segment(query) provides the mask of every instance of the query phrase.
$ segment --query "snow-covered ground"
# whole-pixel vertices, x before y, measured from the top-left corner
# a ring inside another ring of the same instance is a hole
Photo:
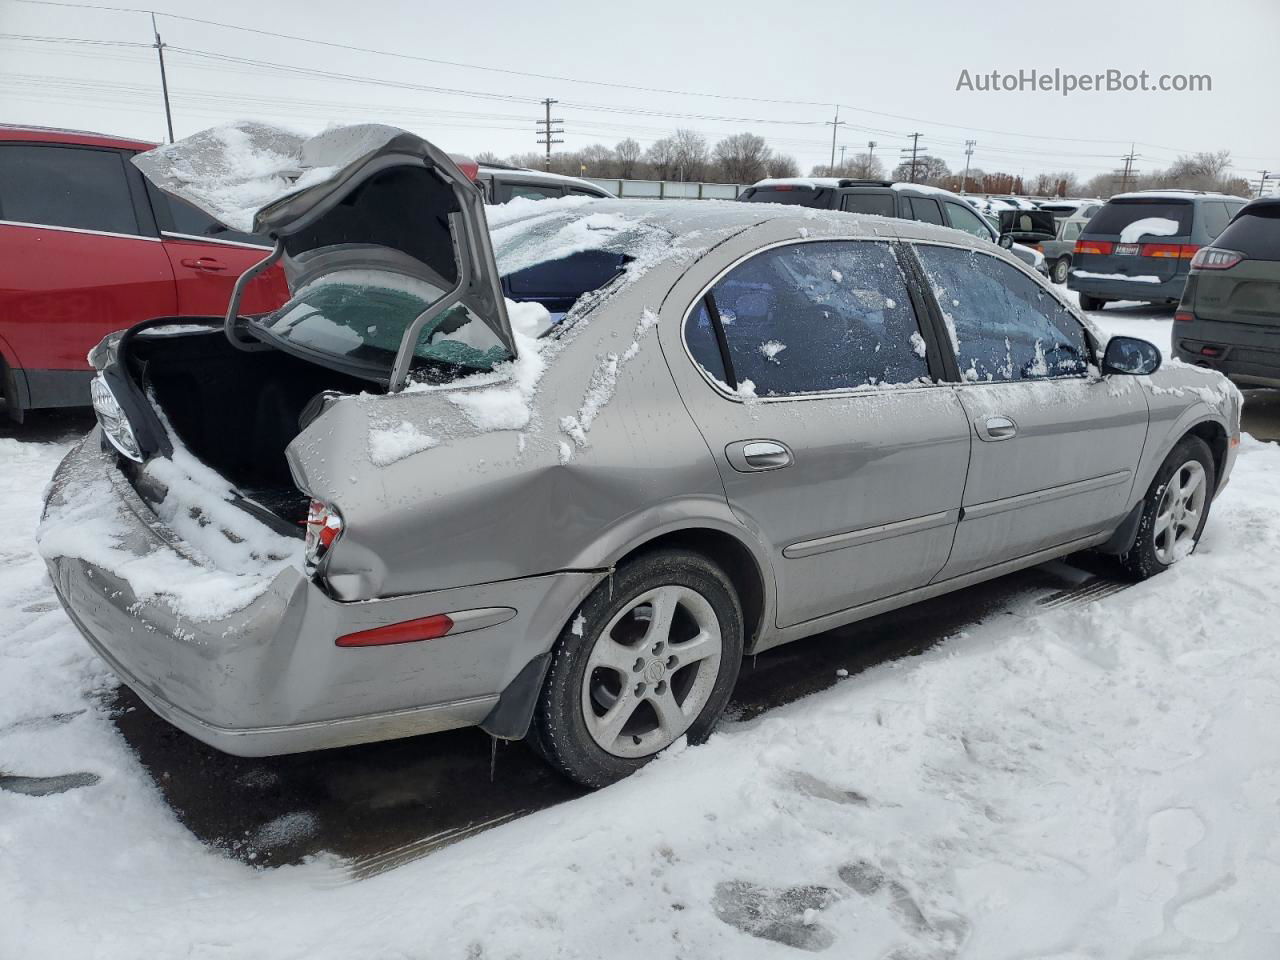
[[[728,723],[704,746],[671,753],[621,785],[516,820],[379,875],[356,881],[336,856],[269,870],[254,869],[203,845],[182,826],[107,714],[103,696],[115,683],[59,609],[32,540],[43,486],[67,444],[0,439],[0,809],[0,958],[515,958],[787,957],[818,950],[837,957],[1080,960],[1123,958],[1274,960],[1280,953],[1280,651],[1275,623],[1280,604],[1280,447],[1245,439],[1230,487],[1216,504],[1200,551],[1159,578],[1084,604],[1020,604],[998,612],[920,656],[882,665],[750,721]],[[1145,336],[1167,349],[1170,312],[1109,307],[1099,318],[1109,331]]]

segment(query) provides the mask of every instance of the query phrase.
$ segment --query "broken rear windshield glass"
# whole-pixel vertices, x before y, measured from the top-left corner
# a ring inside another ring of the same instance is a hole
[[[310,351],[341,358],[359,366],[388,370],[411,323],[443,295],[443,290],[423,280],[382,270],[352,270],[335,271],[305,286],[281,308],[257,324],[270,335]],[[434,367],[432,380],[442,369],[455,369],[460,373],[491,370],[495,364],[511,358],[488,327],[460,307],[453,307],[424,325],[413,353],[418,367]]]

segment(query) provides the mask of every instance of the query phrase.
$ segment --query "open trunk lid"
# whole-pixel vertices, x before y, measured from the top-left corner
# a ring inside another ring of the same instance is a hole
[[[403,386],[416,340],[426,322],[459,305],[482,322],[511,356],[516,352],[479,190],[446,153],[418,136],[391,126],[372,124],[333,128],[311,138],[256,122],[213,128],[137,156],[132,160],[155,185],[191,203],[230,228],[268,234],[275,242],[293,295],[332,271],[370,270],[407,277],[441,293],[402,333],[395,360],[385,376],[391,390]],[[239,345],[246,345],[235,330],[237,302],[234,297],[227,319],[228,336]]]

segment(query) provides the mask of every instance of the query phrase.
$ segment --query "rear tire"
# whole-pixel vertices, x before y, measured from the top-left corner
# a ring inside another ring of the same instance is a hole
[[[621,567],[589,595],[558,637],[533,719],[529,740],[548,762],[568,778],[595,789],[625,778],[684,735],[691,744],[706,740],[726,706],[737,678],[743,651],[743,620],[740,604],[728,577],[704,556],[687,550],[668,550],[640,556]]]
[[[1137,536],[1132,547],[1119,558],[1122,567],[1134,579],[1143,580],[1161,572],[1195,550],[1207,519],[1216,483],[1216,474],[1212,454],[1206,443],[1197,436],[1186,436],[1176,445],[1157,472],[1145,497]]]
[[[1080,308],[1085,311],[1101,311],[1107,301],[1081,293],[1079,297]]]
[[[1069,257],[1063,256],[1054,262],[1051,271],[1051,277],[1053,282],[1059,284],[1064,284],[1067,279],[1070,266],[1070,261]]]

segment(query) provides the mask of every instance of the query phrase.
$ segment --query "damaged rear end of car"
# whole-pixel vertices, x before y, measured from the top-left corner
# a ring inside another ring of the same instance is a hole
[[[308,140],[251,124],[210,131],[142,156],[137,163],[153,181],[233,226],[246,222],[274,239],[275,249],[259,268],[282,261],[292,294],[286,305],[264,317],[241,317],[237,296],[259,267],[242,277],[226,316],[199,321],[158,318],[107,338],[91,353],[98,427],[61,463],[47,496],[39,542],[59,598],[90,644],[157,713],[199,739],[240,756],[296,752],[480,724],[501,736],[520,737],[527,723],[526,686],[503,698],[529,664],[508,637],[554,638],[564,609],[571,609],[602,575],[592,571],[539,572],[537,565],[497,557],[425,579],[404,566],[441,545],[400,536],[400,552],[379,549],[389,531],[422,521],[415,497],[440,514],[441,539],[475,537],[466,499],[442,506],[429,495],[430,472],[387,469],[442,442],[471,442],[470,462],[499,456],[498,441],[459,413],[457,397],[506,385],[516,394],[539,361],[512,330],[478,192],[445,154],[416,136],[388,127],[339,128]],[[498,485],[516,483],[499,472],[473,496],[477,512]]]

